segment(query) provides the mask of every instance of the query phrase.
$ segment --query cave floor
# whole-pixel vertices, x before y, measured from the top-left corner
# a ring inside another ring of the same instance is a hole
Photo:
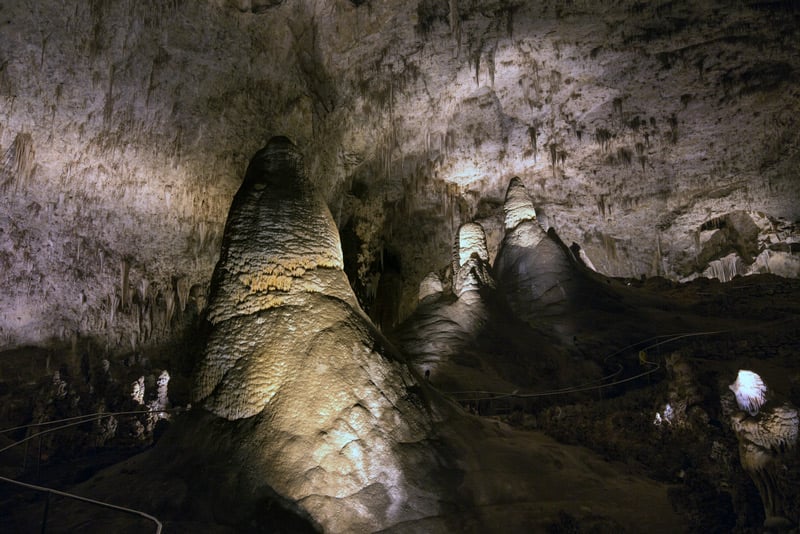
[[[800,282],[767,275],[738,278],[726,284],[706,280],[680,285],[656,278],[643,281],[609,280],[620,303],[614,310],[590,309],[564,317],[542,318],[542,329],[565,346],[572,357],[583,354],[604,368],[622,368],[607,387],[537,396],[543,390],[522,390],[502,399],[485,398],[483,404],[456,399],[468,410],[481,409],[481,424],[496,425],[496,437],[481,446],[499,458],[487,460],[487,470],[496,470],[491,480],[503,480],[502,470],[511,467],[533,469],[530,485],[519,488],[519,498],[503,504],[472,495],[477,509],[463,525],[467,532],[489,525],[511,532],[616,532],[623,524],[631,531],[674,532],[747,532],[759,530],[765,517],[757,490],[739,464],[736,438],[726,421],[722,402],[740,367],[758,372],[770,386],[771,402],[789,402],[800,406]],[[35,458],[35,440],[27,451],[15,447],[0,455],[1,474],[57,488],[75,487],[110,502],[130,502],[128,479],[138,477],[174,493],[172,505],[159,504],[168,532],[258,532],[299,531],[310,526],[278,507],[255,514],[247,524],[229,525],[222,517],[185,515],[210,497],[207,488],[198,490],[144,473],[150,451],[128,458],[144,448],[95,449]],[[16,398],[17,387],[30,394],[42,387],[45,352],[33,348],[0,354],[4,429],[22,423],[31,400]],[[70,504],[62,498],[52,498],[48,515],[48,532],[138,532],[150,527],[140,519]],[[43,496],[0,486],[0,531],[26,532],[40,529],[44,506]],[[655,424],[655,413],[662,413],[670,397],[672,377],[666,367],[667,356],[677,354],[692,367],[695,397],[674,423]],[[786,462],[797,478],[797,451]],[[621,495],[640,494],[640,503],[622,502]],[[471,368],[453,382],[466,383],[475,375]],[[500,393],[509,394],[512,384],[496,383]],[[20,435],[0,435],[4,447]],[[425,521],[399,529],[426,529]],[[786,515],[798,517],[797,504]],[[656,368],[645,366],[641,359],[657,364]],[[627,381],[645,370],[654,371]],[[434,375],[430,383],[441,387]],[[449,371],[459,373],[457,363]]]

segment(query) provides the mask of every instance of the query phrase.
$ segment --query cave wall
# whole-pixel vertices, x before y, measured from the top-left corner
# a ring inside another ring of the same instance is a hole
[[[228,208],[250,155],[274,134],[289,135],[304,154],[308,174],[325,197],[340,228],[351,227],[349,274],[368,309],[374,295],[391,293],[398,302],[386,321],[395,322],[413,309],[418,283],[428,272],[446,266],[453,234],[461,222],[477,219],[484,224],[492,256],[500,241],[502,195],[511,176],[520,176],[534,199],[539,219],[568,242],[577,241],[600,272],[617,276],[663,275],[678,279],[697,274],[729,252],[724,245],[710,250],[707,223],[735,210],[763,214],[767,220],[797,221],[800,92],[797,88],[800,15],[794,2],[632,2],[474,0],[366,1],[105,1],[51,0],[0,5],[0,192],[0,348],[85,336],[97,339],[111,351],[131,350],[175,336],[185,314],[202,311]],[[393,276],[378,276],[385,257],[393,257]],[[381,278],[392,281],[393,291],[380,290]]]

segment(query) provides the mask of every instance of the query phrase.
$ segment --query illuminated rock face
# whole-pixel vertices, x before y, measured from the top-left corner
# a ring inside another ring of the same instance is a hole
[[[734,394],[738,405],[740,409],[747,412],[752,416],[756,416],[761,408],[765,403],[767,399],[767,387],[760,376],[758,374],[748,370],[739,370],[736,381],[728,387]]]
[[[410,371],[383,341],[357,305],[341,267],[341,253],[335,226],[326,207],[304,177],[295,148],[285,139],[274,139],[254,157],[232,206],[209,301],[210,335],[197,380],[196,399],[204,408],[244,430],[240,445],[234,447],[238,460],[247,465],[253,488],[267,484],[326,530],[336,532],[376,530],[438,512],[436,485],[429,482],[424,490],[414,486],[408,474],[435,470],[435,452],[422,444],[432,434],[433,418]],[[427,450],[425,462],[416,462],[414,454],[402,451],[418,447]]]
[[[459,228],[454,249],[453,266],[453,292],[458,298],[472,291],[477,291],[483,287],[494,287],[494,282],[489,271],[486,237],[483,229],[478,223],[466,223]]]
[[[475,253],[484,263],[489,261],[485,233],[480,224],[474,223],[466,223],[459,228],[457,235],[457,240],[456,245],[458,266],[463,265]]]
[[[505,202],[503,206],[504,218],[504,225],[506,232],[515,229],[521,222],[530,221],[536,222],[536,213],[532,202],[522,182],[518,177],[513,177],[510,182],[507,189]],[[534,246],[537,242],[529,242],[528,245]]]

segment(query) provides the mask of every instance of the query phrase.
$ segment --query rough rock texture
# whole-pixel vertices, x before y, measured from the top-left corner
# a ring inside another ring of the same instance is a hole
[[[536,222],[536,213],[532,201],[519,177],[515,177],[510,180],[507,190],[505,201],[503,205],[504,219],[504,226],[506,233],[517,227],[521,222],[530,221]],[[535,247],[535,235],[530,238],[532,240],[529,244]]]
[[[797,521],[798,517],[791,517],[797,504],[798,488],[785,484],[787,464],[793,456],[798,437],[798,428],[800,424],[797,409],[790,405],[784,404],[765,411],[754,417],[748,417],[744,412],[738,412],[731,417],[731,425],[739,441],[739,456],[742,466],[752,479],[760,493],[766,518],[764,526],[787,528]]]
[[[195,396],[205,409],[232,422],[253,418],[239,453],[251,468],[253,486],[267,484],[282,497],[296,503],[318,524],[334,532],[385,528],[394,524],[436,514],[441,493],[434,483],[419,489],[407,474],[437,469],[436,452],[419,460],[402,450],[420,447],[432,437],[436,418],[428,409],[412,373],[383,341],[359,308],[342,269],[341,251],[335,226],[324,202],[316,195],[298,163],[299,155],[287,139],[274,139],[253,158],[243,184],[232,205],[219,262],[213,280],[209,309],[211,328],[207,347],[198,373]]]
[[[475,254],[484,262],[488,262],[489,260],[485,233],[481,225],[473,222],[461,225],[456,235],[456,241],[454,249],[454,266],[459,267],[463,265]]]
[[[706,271],[703,226],[732,212],[758,212],[773,223],[776,242],[761,247],[776,259],[759,263],[757,270],[796,274],[798,199],[798,11],[795,2],[620,2],[495,0],[335,1],[211,0],[193,2],[45,0],[36,2],[5,2],[0,10],[0,189],[0,347],[91,336],[114,351],[139,349],[143,343],[174,337],[184,298],[194,285],[198,296],[209,285],[226,213],[250,154],[276,133],[291,135],[305,155],[309,176],[323,194],[340,228],[357,227],[362,276],[351,276],[358,287],[375,280],[383,250],[398,258],[402,279],[394,315],[405,318],[415,305],[418,285],[425,275],[447,261],[454,231],[463,222],[481,220],[493,252],[502,236],[495,228],[507,179],[518,175],[533,194],[540,222],[583,248],[599,272],[619,276],[662,275],[678,279]],[[153,301],[137,295],[145,284]]]
[[[478,291],[482,288],[489,288],[495,286],[493,281],[488,262],[488,254],[484,229],[478,223],[466,223],[460,227],[456,235],[453,257],[453,292],[458,297],[462,297],[465,293]]]

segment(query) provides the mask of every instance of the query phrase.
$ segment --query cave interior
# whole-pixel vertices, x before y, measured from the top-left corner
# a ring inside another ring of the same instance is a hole
[[[800,355],[800,4],[793,1],[391,0],[44,0],[0,4],[0,532],[140,532],[157,524],[167,532],[796,532],[800,523]]]

